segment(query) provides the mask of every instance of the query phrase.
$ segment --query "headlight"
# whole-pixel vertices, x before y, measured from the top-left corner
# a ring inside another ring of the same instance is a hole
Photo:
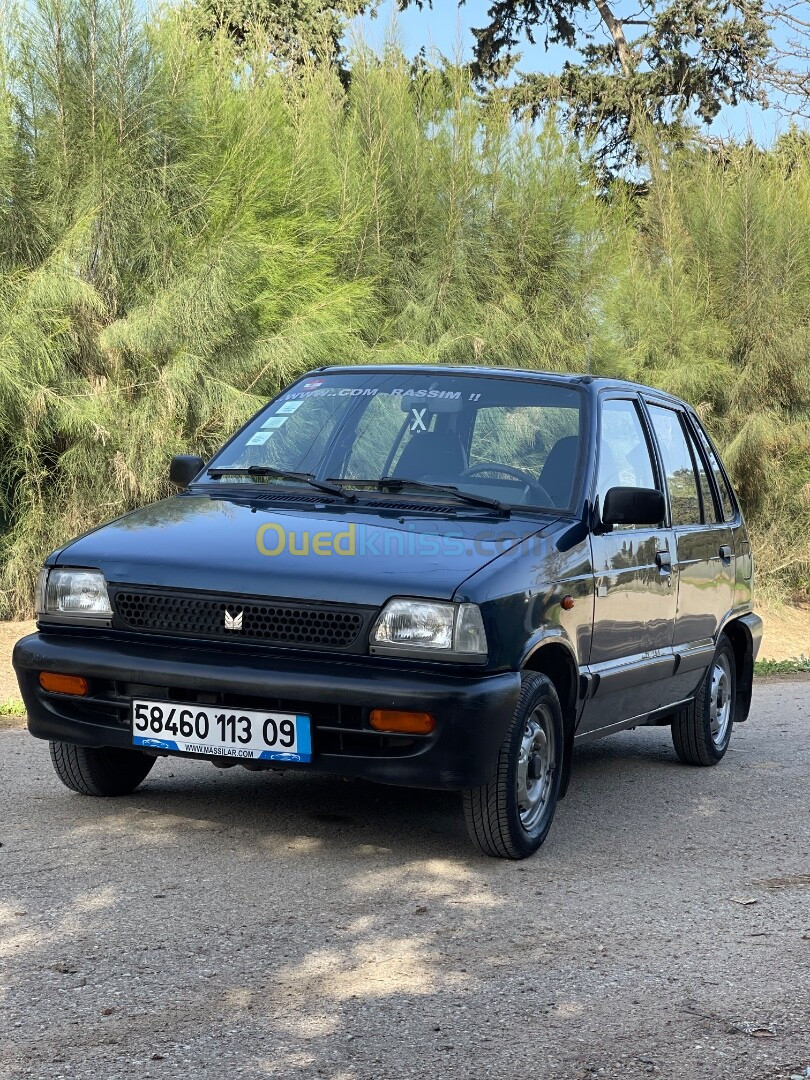
[[[94,620],[109,619],[111,615],[111,607],[103,573],[94,570],[46,568],[41,572],[37,588],[37,614],[48,616],[66,616],[78,619],[86,618]]]
[[[470,661],[485,658],[487,651],[486,637],[479,607],[473,604],[459,604],[403,599],[394,599],[386,605],[373,628],[370,639],[371,652],[420,656],[435,654],[436,658]]]

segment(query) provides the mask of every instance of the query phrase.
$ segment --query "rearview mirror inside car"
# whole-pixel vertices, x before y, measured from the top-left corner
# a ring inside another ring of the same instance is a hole
[[[171,460],[169,472],[170,482],[181,488],[187,487],[196,476],[203,470],[205,463],[201,457],[194,455],[175,455]]]
[[[463,403],[460,393],[448,392],[446,397],[412,396],[403,396],[400,400],[400,407],[403,412],[410,413],[415,410],[429,415],[434,414],[455,414],[462,411]]]
[[[612,487],[606,494],[601,513],[601,522],[603,526],[624,525],[656,525],[663,521],[665,516],[665,501],[663,493],[656,489],[629,487]]]

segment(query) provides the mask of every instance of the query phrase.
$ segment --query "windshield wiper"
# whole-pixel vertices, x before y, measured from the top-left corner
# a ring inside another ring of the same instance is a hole
[[[315,479],[312,474],[300,472],[281,470],[269,466],[251,465],[246,467],[236,468],[223,468],[215,467],[208,470],[208,476],[218,479],[227,476],[243,476],[253,478],[263,478],[287,480],[305,483],[314,488],[325,493],[341,497],[350,502],[356,501],[355,495],[345,491],[342,486]]]
[[[478,495],[467,492],[454,485],[448,485],[412,479],[389,476],[384,476],[377,480],[367,479],[357,480],[352,478],[349,482],[353,485],[373,486],[381,491],[401,491],[405,486],[428,492],[443,494],[448,494],[462,502],[491,509],[506,516],[510,516],[510,508],[499,501],[482,495]]]

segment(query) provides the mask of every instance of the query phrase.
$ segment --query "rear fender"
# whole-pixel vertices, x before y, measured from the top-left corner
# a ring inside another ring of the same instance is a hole
[[[731,643],[735,654],[737,690],[736,694],[735,723],[744,722],[749,716],[752,697],[754,662],[761,643],[763,627],[762,619],[754,613],[747,613],[740,616],[730,618],[722,627],[722,633],[726,635]]]

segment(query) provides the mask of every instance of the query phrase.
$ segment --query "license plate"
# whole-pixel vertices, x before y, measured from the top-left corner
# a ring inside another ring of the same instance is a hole
[[[135,699],[132,704],[132,739],[135,746],[231,758],[307,762],[311,761],[310,717],[304,714],[238,709]]]

